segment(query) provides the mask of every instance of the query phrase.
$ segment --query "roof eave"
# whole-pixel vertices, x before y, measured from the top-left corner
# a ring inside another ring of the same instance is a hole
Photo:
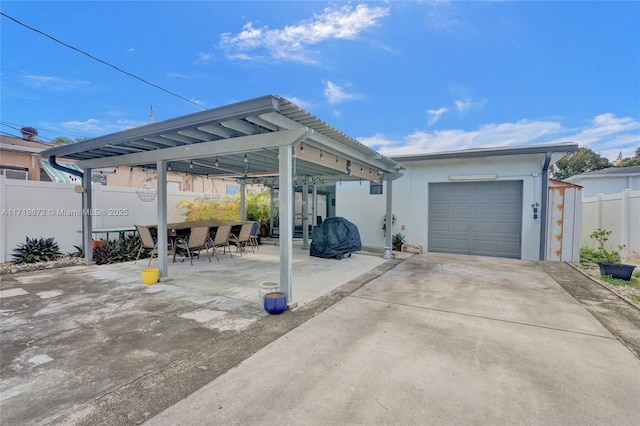
[[[569,142],[550,145],[540,145],[520,147],[494,148],[485,148],[425,154],[414,154],[389,157],[395,161],[402,162],[450,159],[473,158],[516,155],[539,154],[563,152],[569,153],[578,151],[578,144]]]

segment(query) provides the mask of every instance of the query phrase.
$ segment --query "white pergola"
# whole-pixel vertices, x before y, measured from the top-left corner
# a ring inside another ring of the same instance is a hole
[[[73,159],[83,171],[81,175],[90,177],[92,169],[124,166],[154,169],[157,174],[157,199],[159,266],[162,278],[169,276],[167,250],[167,194],[166,175],[167,171],[218,178],[236,179],[241,185],[241,219],[245,220],[244,185],[248,183],[264,183],[279,188],[280,247],[280,288],[292,301],[292,254],[294,186],[301,185],[306,195],[309,185],[327,184],[343,181],[377,181],[386,183],[386,216],[391,217],[392,181],[401,176],[402,166],[336,129],[280,96],[268,95],[257,98],[131,129],[74,144],[56,147],[41,153],[55,167],[74,174],[79,172],[57,165],[56,158]],[[83,247],[91,247],[92,230],[91,215],[83,217]],[[91,178],[83,180],[83,209],[91,210]],[[308,215],[303,211],[303,236],[307,244]],[[84,249],[86,263],[92,262],[91,250]],[[387,233],[386,245],[391,247],[391,233]]]

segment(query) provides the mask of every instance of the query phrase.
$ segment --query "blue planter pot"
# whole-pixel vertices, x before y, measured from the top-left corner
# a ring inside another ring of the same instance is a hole
[[[635,267],[634,265],[599,262],[598,263],[600,270],[602,276],[609,275],[616,279],[620,279],[628,281],[631,279],[632,274]]]
[[[265,310],[270,314],[279,314],[283,312],[287,309],[287,302],[286,295],[281,292],[273,292],[265,295],[263,305]]]

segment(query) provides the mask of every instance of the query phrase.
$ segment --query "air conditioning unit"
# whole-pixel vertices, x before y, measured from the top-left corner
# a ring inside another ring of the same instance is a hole
[[[4,169],[3,169],[0,169],[0,174],[5,176],[7,179],[28,180],[29,180],[29,171],[27,170]]]

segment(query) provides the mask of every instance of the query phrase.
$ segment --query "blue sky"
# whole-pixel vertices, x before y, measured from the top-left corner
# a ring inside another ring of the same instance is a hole
[[[268,94],[282,95],[328,123],[386,155],[573,141],[613,160],[620,152],[629,157],[640,144],[640,2],[429,2],[258,2],[72,1],[60,2],[2,1],[2,12],[59,40],[189,100],[181,99],[126,75],[1,16],[1,117],[3,134],[20,134],[15,128],[34,126],[44,140],[58,137],[93,137],[149,123],[151,105],[158,121]]]

